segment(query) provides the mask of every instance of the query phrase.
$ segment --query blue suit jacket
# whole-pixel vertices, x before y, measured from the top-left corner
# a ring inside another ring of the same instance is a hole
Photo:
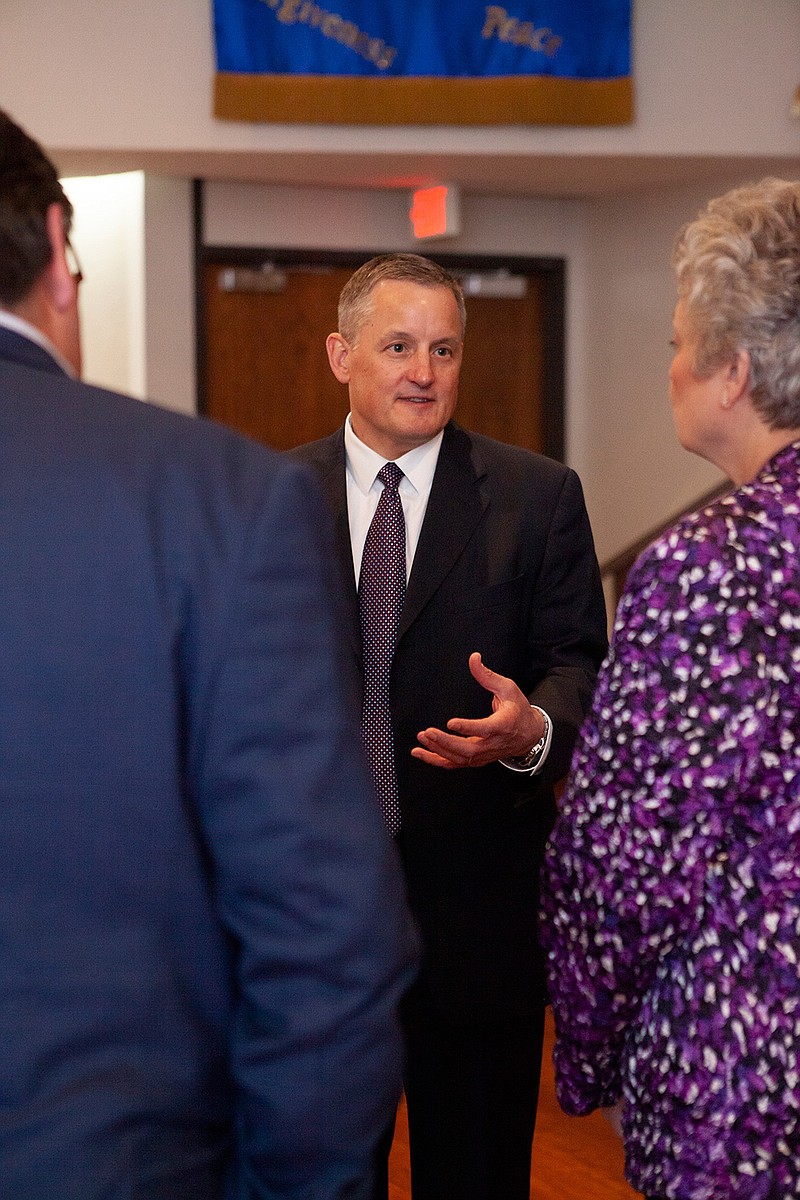
[[[400,876],[364,773],[359,738],[335,640],[336,606],[328,581],[330,550],[325,509],[307,470],[205,421],[191,420],[70,380],[38,345],[0,328],[0,1124],[0,1195],[5,1200],[206,1200],[218,1197],[360,1197],[367,1194],[370,1157],[400,1089],[395,1004],[408,979],[413,950]]]

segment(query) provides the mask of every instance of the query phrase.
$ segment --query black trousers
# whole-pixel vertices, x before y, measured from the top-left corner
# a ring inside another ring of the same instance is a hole
[[[403,1010],[406,1045],[405,1089],[408,1112],[413,1200],[529,1200],[532,1144],[536,1116],[543,1037],[544,1009],[531,1018],[459,1025],[435,1012],[424,991],[414,988]],[[386,1197],[383,1177],[376,1196]],[[391,1144],[390,1136],[384,1148],[386,1155]]]

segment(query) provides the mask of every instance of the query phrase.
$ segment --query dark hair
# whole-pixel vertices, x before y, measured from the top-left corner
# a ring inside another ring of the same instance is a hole
[[[451,291],[456,301],[463,338],[466,322],[466,314],[463,290],[459,281],[442,267],[428,259],[412,253],[395,253],[374,257],[358,268],[345,285],[340,296],[338,310],[339,333],[350,345],[354,344],[369,310],[371,293],[379,283],[386,280],[408,282],[428,287],[444,287]]]
[[[46,214],[50,204],[57,203],[62,207],[65,236],[70,232],[72,218],[72,206],[59,181],[55,167],[38,144],[2,110],[0,110],[0,305],[13,306],[29,294],[39,276],[51,259],[52,251],[46,225]]]

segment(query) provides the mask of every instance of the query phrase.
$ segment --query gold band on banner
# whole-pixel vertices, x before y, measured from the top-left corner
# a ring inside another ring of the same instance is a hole
[[[220,72],[215,76],[214,117],[230,120],[280,123],[384,125],[475,125],[520,124],[594,126],[627,124],[633,120],[633,85],[630,77],[607,80],[585,80],[548,76],[513,76],[477,78],[409,77],[384,78],[290,74],[245,74]]]

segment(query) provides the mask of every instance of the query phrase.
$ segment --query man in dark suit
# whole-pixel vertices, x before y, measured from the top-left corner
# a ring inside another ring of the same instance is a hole
[[[344,636],[354,662],[365,671],[364,740],[374,752],[374,780],[403,857],[411,905],[423,932],[424,970],[403,1011],[408,1053],[405,1073],[414,1200],[527,1200],[538,1088],[545,995],[536,931],[539,865],[554,814],[553,783],[564,775],[606,646],[605,610],[593,544],[578,477],[551,460],[465,431],[453,423],[465,322],[463,294],[457,281],[429,260],[403,254],[375,258],[358,270],[342,291],[338,331],[328,338],[329,361],[337,380],[348,385],[351,411],[342,431],[292,452],[318,469],[337,523],[338,555],[350,609]],[[382,683],[373,678],[371,612],[363,600],[362,554],[369,571],[404,537],[407,587],[396,618],[384,611],[376,623],[395,637],[386,690],[395,746],[389,772],[379,745],[381,714],[373,708]],[[400,533],[383,534],[382,550],[372,546],[384,485],[377,474],[388,460],[397,464],[403,517]]]
[[[0,112],[0,990],[0,1194],[4,1200],[310,1200],[360,1200],[371,1193],[373,1154],[400,1092],[400,1035],[395,1009],[412,971],[414,944],[395,852],[386,840],[362,760],[357,719],[336,637],[328,517],[311,473],[211,423],[180,416],[79,383],[78,275],[68,247],[71,210],[51,163],[32,139]]]

